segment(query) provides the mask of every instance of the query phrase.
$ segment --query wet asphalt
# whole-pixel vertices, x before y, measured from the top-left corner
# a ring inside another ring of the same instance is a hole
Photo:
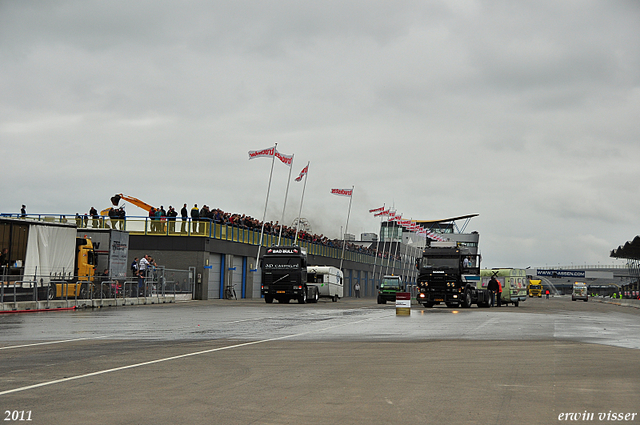
[[[395,305],[377,305],[373,299],[344,299],[334,303],[322,300],[317,304],[267,304],[259,300],[218,300],[73,311],[0,315],[0,406],[3,412],[30,412],[32,423],[62,424],[113,423],[149,424],[200,423],[232,424],[421,423],[556,423],[561,413],[640,412],[640,309],[595,302],[573,302],[565,296],[551,299],[530,299],[516,307],[512,306],[490,309],[413,308],[410,317],[396,316]]]

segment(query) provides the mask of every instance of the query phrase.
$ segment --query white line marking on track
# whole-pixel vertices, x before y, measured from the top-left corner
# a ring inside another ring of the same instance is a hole
[[[89,373],[41,383],[13,389],[0,392],[0,396],[29,390],[42,387],[66,382],[100,375],[160,363],[190,357],[206,354],[229,349],[237,348],[269,342],[286,339],[308,334],[359,323],[375,319],[376,317],[332,326],[316,330],[266,339],[262,340],[243,343],[229,346],[221,347],[173,356],[140,363],[103,370]]]
[[[98,337],[91,337],[74,339],[64,340],[52,341],[36,343],[21,345],[0,347],[0,350],[31,347],[35,346],[55,344],[80,341],[87,340],[105,338],[108,336],[100,336]]]

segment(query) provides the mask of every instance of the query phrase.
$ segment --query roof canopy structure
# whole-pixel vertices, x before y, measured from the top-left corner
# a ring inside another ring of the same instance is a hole
[[[477,216],[480,214],[468,214],[470,215],[466,215],[455,217],[437,220],[415,220],[417,223],[422,224],[422,223],[429,224],[442,223],[446,223],[458,220],[467,219],[469,219]]]
[[[429,230],[440,233],[457,233],[464,233],[467,226],[471,218],[478,216],[480,214],[469,214],[467,215],[460,216],[437,220],[414,220],[417,224]],[[462,226],[458,226],[456,222],[456,221],[460,220],[465,220]]]
[[[636,236],[631,242],[625,242],[624,246],[620,246],[616,249],[612,250],[609,257],[636,260],[640,260],[640,236]]]

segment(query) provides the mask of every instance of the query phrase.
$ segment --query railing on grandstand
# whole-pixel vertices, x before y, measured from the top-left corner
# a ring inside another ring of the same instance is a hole
[[[111,279],[99,277],[95,277],[93,281],[80,281],[75,277],[58,274],[25,276],[7,274],[6,267],[2,267],[0,286],[0,303],[14,303],[24,301],[52,301],[57,300],[70,301],[95,300],[125,298],[156,297],[175,297],[181,294],[194,295],[195,285],[195,268],[184,270],[167,269],[163,267],[151,270],[143,277],[128,277],[121,279]]]
[[[260,230],[251,229],[225,224],[217,223],[209,219],[194,220],[190,218],[183,220],[179,217],[174,220],[162,219],[156,219],[144,216],[127,216],[123,218],[114,219],[104,216],[95,217],[41,214],[37,215],[26,215],[25,219],[48,222],[75,223],[78,228],[97,229],[112,229],[126,231],[134,235],[171,236],[186,236],[205,237],[254,245],[258,245],[260,240]],[[342,247],[339,242],[328,245],[306,241],[299,239],[297,244],[306,249],[308,254],[337,259],[342,257]],[[355,251],[347,249],[344,254],[344,260],[368,264],[379,263],[381,259],[387,265],[387,258],[382,258],[371,253]],[[262,247],[269,247],[278,243],[279,236],[276,234],[264,233]],[[402,265],[400,260],[389,259],[389,268],[401,269]],[[287,246],[293,245],[294,238],[282,236],[280,244]],[[19,214],[6,214],[3,216],[20,217]],[[414,256],[420,256],[417,248]],[[406,263],[413,264],[413,260],[409,259]]]

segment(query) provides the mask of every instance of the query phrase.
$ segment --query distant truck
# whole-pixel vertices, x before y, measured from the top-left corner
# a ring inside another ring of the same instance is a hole
[[[482,287],[486,289],[491,277],[495,277],[500,283],[502,288],[501,299],[501,304],[512,304],[518,308],[519,303],[527,300],[527,284],[528,280],[524,269],[512,268],[493,268],[491,269],[482,269],[480,272],[482,280]]]
[[[261,294],[264,298],[266,303],[271,303],[275,300],[281,303],[289,303],[292,299],[296,300],[301,304],[318,301],[320,294],[318,286],[307,284],[307,253],[298,246],[273,246],[268,248],[260,261],[261,271]]]
[[[492,307],[494,300],[493,293],[482,287],[480,275],[480,255],[468,246],[459,246],[453,240],[444,242],[433,242],[423,250],[422,257],[415,263],[419,271],[417,282],[418,293],[416,298],[417,302],[427,308],[443,303],[450,307],[459,307],[468,308],[475,304],[481,307]]]
[[[531,297],[537,297],[541,298],[542,297],[543,287],[541,283],[541,280],[531,280],[528,282],[530,282],[528,286],[528,296]]]
[[[588,289],[586,283],[580,282],[576,282],[573,284],[572,291],[572,301],[581,300],[588,302]]]
[[[384,275],[378,288],[377,304],[385,304],[388,302],[396,302],[396,294],[399,292],[404,292],[405,290],[402,280],[400,276],[390,275]]]
[[[344,285],[343,272],[338,268],[331,266],[307,266],[307,286],[309,291],[317,293],[320,298],[329,298],[334,302],[343,297],[344,289]],[[317,288],[317,292],[310,288],[312,287]],[[308,299],[314,299],[311,295]]]
[[[85,297],[88,286],[94,279],[96,259],[92,241],[83,237],[77,237],[75,224],[1,217],[0,222],[0,249],[8,248],[7,266],[3,267],[0,294],[5,302],[12,300],[20,301],[41,300],[68,297]]]

